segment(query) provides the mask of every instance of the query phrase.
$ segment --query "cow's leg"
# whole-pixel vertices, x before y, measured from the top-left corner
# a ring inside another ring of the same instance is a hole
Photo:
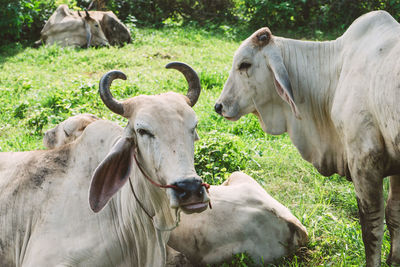
[[[390,186],[387,204],[386,209],[386,221],[390,234],[391,245],[390,254],[387,260],[388,264],[400,265],[400,175],[390,176]]]
[[[363,175],[357,177],[353,176],[353,181],[355,188],[359,210],[360,222],[362,230],[362,236],[365,248],[366,260],[366,266],[380,266],[381,260],[381,247],[384,228],[383,220],[384,222],[384,211],[383,188],[383,179],[376,176]]]

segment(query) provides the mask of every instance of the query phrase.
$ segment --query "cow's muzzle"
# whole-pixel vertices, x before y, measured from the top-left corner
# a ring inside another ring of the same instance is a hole
[[[172,185],[176,186],[173,188],[180,207],[182,211],[188,214],[196,212],[201,212],[207,209],[209,199],[207,196],[206,189],[204,185],[200,179],[194,178],[190,178],[192,179],[187,179],[177,182]]]

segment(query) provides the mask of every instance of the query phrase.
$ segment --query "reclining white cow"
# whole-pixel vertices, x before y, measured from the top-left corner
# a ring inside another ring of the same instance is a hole
[[[128,126],[124,130],[113,122],[97,121],[90,124],[76,141],[52,150],[21,152],[0,152],[0,266],[165,266],[165,246],[171,230],[179,223],[179,210],[189,213],[205,211],[209,200],[202,182],[194,170],[193,155],[197,120],[191,106],[195,104],[200,92],[200,83],[196,73],[189,67],[181,63],[173,63],[168,66],[182,71],[189,83],[188,97],[173,92],[152,96],[138,96],[121,102],[114,100],[108,88],[115,78],[127,79],[122,72],[112,71],[103,76],[100,82],[100,94],[107,107],[128,119]]]
[[[271,262],[283,256],[289,255],[298,247],[306,245],[308,240],[306,228],[291,214],[289,210],[273,198],[251,177],[241,172],[235,172],[220,186],[211,186],[209,193],[213,208],[198,214],[186,215],[182,213],[180,225],[172,231],[168,245],[185,255],[195,265],[217,264],[231,259],[234,254],[246,251],[258,264]],[[87,125],[99,119],[92,114],[82,114],[70,118],[64,121],[51,130],[47,131],[43,139],[45,146],[49,148],[56,147],[72,142],[81,135]],[[173,262],[174,253],[169,253],[168,258],[170,263]],[[182,261],[181,257],[177,259]]]
[[[323,42],[308,42],[273,36],[268,28],[262,28],[244,41],[234,55],[233,65],[223,90],[215,106],[215,110],[227,119],[236,120],[248,113],[256,114],[264,131],[271,134],[280,134],[287,132],[304,159],[312,163],[322,175],[340,174],[353,181],[358,202],[367,266],[379,266],[381,261],[381,249],[384,217],[383,178],[390,175],[390,190],[386,210],[386,220],[391,239],[391,251],[387,262],[400,265],[400,65],[400,25],[385,11],[374,11],[358,18],[341,37],[333,41]]]
[[[81,13],[70,11],[67,5],[60,5],[45,24],[41,32],[40,40],[35,43],[37,45],[41,44],[42,42],[47,45],[57,44],[64,47],[67,46],[85,47],[96,46],[101,46],[108,45],[109,43],[97,15],[92,17],[87,11]]]

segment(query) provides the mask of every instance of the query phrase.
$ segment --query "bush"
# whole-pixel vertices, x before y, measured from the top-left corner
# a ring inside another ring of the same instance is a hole
[[[229,177],[232,172],[236,171],[245,170],[247,163],[252,159],[247,152],[245,146],[238,137],[233,135],[214,131],[208,133],[196,143],[195,166],[197,173],[207,182],[211,184],[220,184]]]
[[[18,41],[26,41],[37,40],[40,36],[40,32],[49,16],[51,15],[55,8],[55,0],[17,0],[15,1],[11,1],[7,3],[2,2],[0,5],[0,15],[2,19],[0,21],[0,44]]]
[[[400,0],[371,0],[363,1],[359,0],[351,1],[317,0],[295,0],[291,1],[269,0],[247,0],[245,1],[239,1],[236,7],[236,12],[240,20],[245,24],[248,31],[253,31],[259,28],[269,26],[273,31],[282,30],[289,32],[295,32],[310,33],[314,37],[319,31],[330,32],[342,32],[359,16],[373,10],[385,10],[398,19],[400,15]]]
[[[234,0],[155,0],[151,1],[143,0],[132,1],[118,0],[110,0],[108,3],[108,8],[116,13],[122,21],[126,21],[129,15],[134,16],[137,20],[139,25],[144,26],[161,26],[165,20],[169,18],[175,21],[180,20],[185,23],[193,22],[197,22],[203,25],[210,23],[219,23],[227,21],[232,21],[231,11],[234,7]]]

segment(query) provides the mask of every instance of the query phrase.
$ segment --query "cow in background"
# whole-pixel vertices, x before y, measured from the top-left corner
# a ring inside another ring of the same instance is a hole
[[[66,5],[60,5],[51,16],[41,31],[41,36],[40,40],[36,42],[36,46],[42,43],[49,45],[56,43],[63,47],[68,46],[85,47],[111,45],[121,45],[131,42],[131,36],[129,30],[117,17],[112,11],[87,11],[83,12],[70,10]]]
[[[57,44],[63,47],[70,46],[82,47],[99,46],[103,46],[109,44],[107,39],[98,20],[91,17],[87,10],[83,16],[80,12],[78,16],[74,14],[68,9],[67,5],[60,5],[46,23],[41,32],[41,39],[35,44],[43,43],[47,45]]]

